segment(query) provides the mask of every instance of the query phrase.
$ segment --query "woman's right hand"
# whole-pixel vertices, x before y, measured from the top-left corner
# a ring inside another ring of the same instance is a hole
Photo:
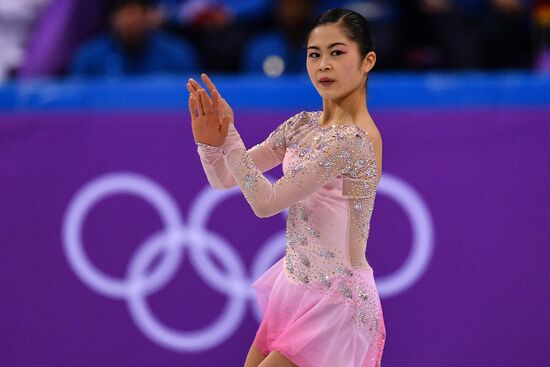
[[[230,123],[233,124],[234,122],[234,114],[232,109],[224,98],[222,97],[220,101],[220,112],[222,120],[226,118],[230,118]],[[201,74],[201,78],[211,95],[216,88],[214,84],[210,79],[207,74]],[[204,90],[198,82],[193,79],[189,79],[187,88],[191,94],[200,90]]]
[[[223,103],[223,99],[212,83],[209,87],[213,98],[211,100],[208,93],[197,84],[199,88],[193,88],[191,79],[187,86],[190,93],[189,100],[189,110],[191,118],[193,137],[196,142],[214,146],[220,146],[224,143],[228,130],[228,126],[231,121],[231,118],[224,109]]]

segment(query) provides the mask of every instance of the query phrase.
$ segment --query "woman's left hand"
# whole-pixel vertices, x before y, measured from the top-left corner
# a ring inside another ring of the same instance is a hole
[[[190,91],[189,102],[189,109],[191,118],[194,141],[213,146],[221,146],[225,140],[228,130],[228,125],[233,121],[232,111],[228,104],[223,99],[213,84],[209,79],[207,84],[212,96],[212,100],[204,89],[191,78],[186,87]],[[203,80],[208,77],[204,73]]]

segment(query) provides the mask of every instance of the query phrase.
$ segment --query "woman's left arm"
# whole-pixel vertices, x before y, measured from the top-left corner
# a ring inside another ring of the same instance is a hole
[[[197,151],[199,155],[202,166],[208,181],[213,188],[223,189],[227,189],[237,185],[237,181],[227,166],[222,147],[209,146],[202,144],[198,144]],[[281,163],[283,156],[271,148],[271,134],[267,139],[247,150],[248,153],[254,163],[262,173],[268,171]],[[234,144],[240,144],[240,136],[232,123],[228,129],[228,134],[223,145],[227,148]]]
[[[227,165],[236,179],[246,199],[258,217],[269,217],[278,213],[303,199],[343,173],[353,171],[367,162],[367,150],[365,137],[357,132],[351,125],[327,133],[324,137],[327,141],[316,143],[314,148],[317,153],[313,159],[305,160],[292,168],[273,184],[265,177],[254,163],[243,144],[235,144],[224,149]]]

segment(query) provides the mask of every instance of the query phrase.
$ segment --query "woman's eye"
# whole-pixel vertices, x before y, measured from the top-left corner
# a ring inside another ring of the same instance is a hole
[[[335,50],[331,52],[331,55],[336,56],[338,56],[344,54],[345,52],[339,50]],[[308,55],[311,58],[318,58],[320,56],[319,53],[315,52],[313,52]]]

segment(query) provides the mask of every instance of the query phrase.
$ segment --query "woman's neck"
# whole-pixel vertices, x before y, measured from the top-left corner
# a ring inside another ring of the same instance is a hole
[[[357,125],[361,120],[370,119],[370,116],[364,94],[356,93],[357,94],[348,97],[341,100],[323,99],[323,111],[319,119],[320,126],[337,125],[346,125],[353,124]]]

